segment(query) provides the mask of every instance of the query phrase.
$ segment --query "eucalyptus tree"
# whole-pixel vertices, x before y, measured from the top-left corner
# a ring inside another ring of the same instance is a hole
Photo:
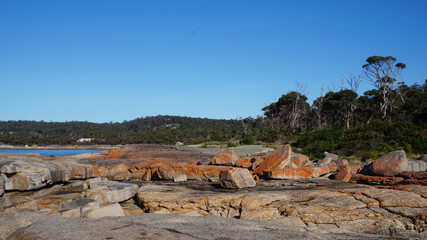
[[[399,62],[396,63],[396,58],[389,56],[385,57],[379,56],[371,56],[366,59],[367,64],[365,64],[362,66],[364,74],[366,79],[370,81],[373,86],[375,86],[381,95],[381,101],[379,105],[382,119],[386,118],[389,111],[392,110],[393,105],[399,93],[398,88],[400,82],[397,82],[397,78],[398,78],[402,70],[406,68],[406,64]]]
[[[292,91],[280,97],[277,102],[271,104],[263,108],[264,114],[267,118],[273,120],[282,122],[282,130],[286,130],[290,133],[295,133],[297,132],[306,116],[307,111],[309,108],[309,104],[306,102],[308,98],[303,94],[296,91]]]

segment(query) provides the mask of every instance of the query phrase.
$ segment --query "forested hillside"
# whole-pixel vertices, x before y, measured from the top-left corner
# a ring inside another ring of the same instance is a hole
[[[283,95],[275,102],[263,108],[264,117],[229,120],[220,120],[173,116],[157,116],[141,118],[120,123],[61,122],[7,121],[0,122],[0,143],[15,145],[115,144],[150,143],[173,144],[179,141],[187,144],[214,141],[237,144],[269,143],[291,143],[312,157],[319,156],[324,150],[344,155],[353,155],[373,158],[384,152],[400,149],[416,154],[427,153],[427,82],[410,86],[397,81],[399,73],[407,66],[402,63],[396,63],[396,58],[372,56],[366,60],[367,64],[363,66],[364,76],[360,77],[352,75],[345,79],[339,90],[320,93],[318,98],[309,104],[303,91],[293,91]],[[362,79],[370,81],[374,87],[359,97],[357,90]],[[76,143],[80,138],[91,138],[90,142]]]

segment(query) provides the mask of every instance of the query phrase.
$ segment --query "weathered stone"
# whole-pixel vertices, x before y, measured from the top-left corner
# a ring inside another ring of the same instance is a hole
[[[71,170],[61,163],[54,162],[42,161],[33,157],[18,157],[22,160],[16,160],[12,158],[0,159],[0,172],[5,180],[5,190],[27,190],[38,189],[51,184],[61,182],[68,182],[71,178]]]
[[[187,175],[185,174],[179,174],[181,175],[176,175],[173,177],[173,181],[176,182],[186,182],[187,180]]]
[[[304,167],[305,165],[309,160],[308,156],[302,154],[296,153],[292,153],[291,159],[291,163],[290,163],[289,167],[294,168]]]
[[[0,175],[0,197],[3,196],[3,195],[5,191],[5,180],[1,174]]]
[[[107,180],[105,181],[93,181],[88,184],[90,188],[86,192],[86,197],[94,199],[100,204],[105,204],[121,202],[129,199],[130,198],[134,197],[138,188],[137,184],[125,183],[120,183],[112,181]]]
[[[336,161],[338,160],[338,156],[336,154],[330,153],[325,151],[322,156],[322,159],[327,158],[328,158],[332,161]]]
[[[377,176],[373,176],[358,174],[353,174],[352,176],[352,180],[358,182],[358,183],[362,183],[378,185],[392,185],[397,184],[403,181],[404,179],[401,177],[389,177]]]
[[[263,173],[263,177],[269,179],[303,179],[307,178],[318,177],[329,172],[329,168],[326,166],[322,166],[324,167],[314,167],[292,168],[279,169],[271,170],[264,170]]]
[[[131,216],[95,219],[77,219],[57,217],[40,220],[29,226],[23,228],[10,235],[9,240],[19,240],[40,239],[50,240],[57,239],[59,235],[64,239],[77,239],[81,240],[100,239],[178,239],[182,240],[205,239],[313,239],[373,239],[403,238],[422,239],[422,234],[407,231],[400,235],[389,236],[390,233],[383,235],[374,232],[366,233],[354,228],[357,222],[351,222],[349,227],[344,226],[334,231],[319,226],[312,228],[313,233],[307,230],[307,225],[298,218],[290,217],[282,220],[266,221],[250,220],[214,217],[194,217],[181,215],[140,214]],[[372,225],[376,222],[370,221],[365,225]],[[365,221],[358,221],[362,226]]]
[[[268,209],[250,210],[246,210],[242,211],[240,215],[240,219],[262,220],[269,220],[277,218],[279,215],[278,209],[274,208],[266,208]]]
[[[338,165],[337,170],[340,171],[347,171],[351,173],[352,174],[356,174],[360,172],[358,171],[360,171],[362,167],[357,165]]]
[[[277,149],[266,158],[253,172],[255,174],[259,175],[263,175],[263,171],[266,170],[278,169],[282,169],[284,168],[290,163],[292,154],[291,146],[288,144],[286,145],[281,147]]]
[[[29,225],[42,219],[45,219],[49,217],[47,216],[39,213],[33,212],[23,212],[19,213],[1,213],[0,216],[0,239],[7,239],[9,235],[10,235],[20,228],[25,227]]]
[[[398,151],[396,151],[385,154],[369,165],[369,172],[374,175],[385,176],[394,176],[398,174],[407,170],[408,166],[408,161],[406,157],[405,152],[402,150]]]
[[[324,166],[327,165],[331,163],[331,158],[325,157],[327,158],[323,158],[321,159],[316,163],[320,166]]]
[[[252,162],[252,158],[248,157],[244,157],[246,158],[242,158],[233,166],[245,168],[249,168],[252,167],[253,163]]]
[[[80,214],[80,207],[76,204],[72,202],[72,203],[63,202],[59,204],[58,212],[63,212],[68,211],[74,209],[78,209],[79,211],[79,216]]]
[[[252,165],[250,169],[251,170],[253,171],[254,170],[264,161],[264,159],[260,157],[254,157],[251,159]]]
[[[242,188],[255,187],[256,183],[249,171],[250,170],[238,168],[230,168],[232,169],[225,170],[221,172],[219,177],[221,184],[222,187],[227,188]]]
[[[125,216],[124,212],[122,208],[119,203],[116,203],[109,205],[96,209],[89,211],[86,215],[87,218],[98,218],[120,216]]]
[[[341,160],[337,160],[336,163],[338,165],[349,165],[348,161],[344,159],[339,159]]]
[[[427,154],[424,154],[417,159],[418,160],[426,161],[427,163]]]
[[[338,167],[336,163],[334,162],[332,162],[327,165],[329,169],[330,172],[336,172],[338,169]]]
[[[234,150],[229,149],[222,151],[213,157],[211,162],[215,165],[219,165],[234,166],[239,160],[239,156],[238,156],[236,151]]]
[[[80,211],[80,217],[84,217],[86,214],[88,212],[92,210],[98,209],[100,207],[98,202],[94,199],[86,198],[81,198],[73,201],[73,204],[77,205],[79,207]]]
[[[335,180],[339,180],[347,182],[350,180],[352,176],[350,172],[346,171],[339,171],[334,177]]]
[[[408,160],[408,166],[406,170],[406,171],[410,172],[425,171],[427,170],[427,163],[426,161],[418,160]]]

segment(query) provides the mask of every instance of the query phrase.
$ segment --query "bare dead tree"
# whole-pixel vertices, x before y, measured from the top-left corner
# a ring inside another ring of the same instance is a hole
[[[359,88],[362,78],[360,75],[356,75],[352,73],[345,78],[345,79],[349,87],[349,89],[355,91],[353,92],[357,92]]]

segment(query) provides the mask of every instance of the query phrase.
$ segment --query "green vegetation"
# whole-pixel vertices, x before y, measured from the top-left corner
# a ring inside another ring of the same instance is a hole
[[[420,154],[427,153],[427,81],[422,85],[408,86],[396,80],[401,71],[407,66],[402,63],[396,63],[396,58],[374,56],[367,59],[367,64],[363,65],[365,76],[375,88],[365,92],[360,96],[356,93],[362,78],[353,75],[346,79],[348,87],[342,87],[338,92],[330,91],[316,99],[311,106],[306,102],[307,98],[302,91],[293,91],[283,95],[277,101],[263,108],[265,117],[238,119],[240,120],[220,120],[172,116],[157,116],[141,118],[120,123],[63,122],[7,121],[0,122],[0,144],[21,145],[112,144],[133,144],[137,143],[174,144],[179,141],[188,144],[202,143],[201,147],[207,147],[212,143],[223,146],[234,147],[240,145],[263,144],[271,146],[287,143],[291,143],[298,151],[317,159],[324,151],[333,152],[343,156],[356,156],[368,159],[376,158],[382,153],[400,149],[404,150],[409,154]],[[93,138],[91,142],[76,143],[79,138]]]

